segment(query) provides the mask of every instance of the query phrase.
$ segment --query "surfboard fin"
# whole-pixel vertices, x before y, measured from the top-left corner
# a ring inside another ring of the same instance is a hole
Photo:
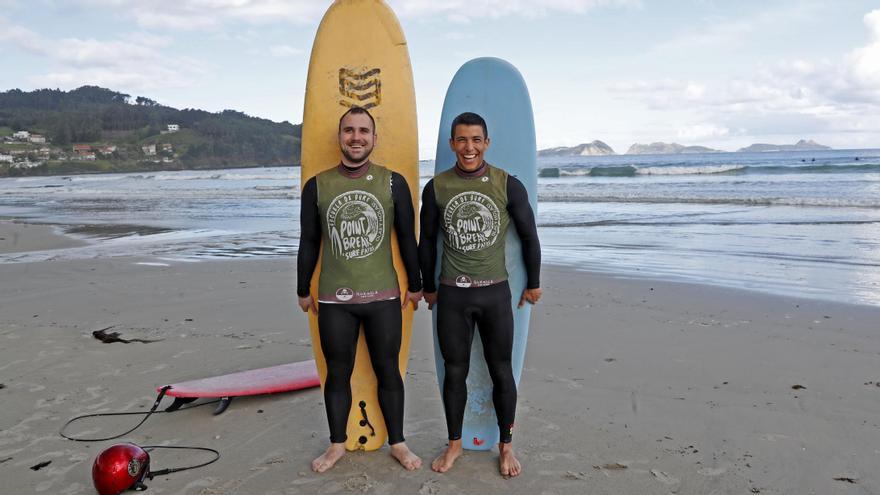
[[[192,402],[198,399],[194,397],[175,397],[173,402],[170,406],[165,409],[165,412],[173,412],[178,410],[184,405]]]
[[[233,397],[222,397],[220,401],[215,409],[212,414],[216,416],[224,412],[228,407],[232,401]]]

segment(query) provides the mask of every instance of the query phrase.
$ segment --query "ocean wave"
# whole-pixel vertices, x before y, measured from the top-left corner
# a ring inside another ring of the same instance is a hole
[[[94,175],[74,176],[66,176],[61,179],[66,180],[73,182],[96,182],[115,181],[123,179],[128,177],[122,175],[116,174],[98,174]]]
[[[827,173],[863,173],[880,172],[880,164],[872,163],[866,163],[864,164],[850,164],[832,165],[828,164],[812,165],[784,166],[761,166],[747,167],[748,173],[781,174],[806,173],[822,174]]]
[[[814,225],[831,225],[835,226],[846,225],[872,225],[880,223],[880,221],[868,220],[837,220],[795,221],[773,221],[727,220],[678,221],[656,220],[597,220],[595,221],[567,222],[542,222],[538,224],[539,228],[599,227],[614,226],[685,226],[708,225],[721,226],[744,225]]]
[[[730,164],[728,165],[715,165],[693,166],[679,166],[651,167],[637,168],[636,175],[695,175],[722,174],[743,171],[750,168],[744,165]]]
[[[722,205],[765,206],[802,206],[880,208],[880,198],[876,199],[804,198],[754,197],[720,197],[714,198],[688,197],[659,197],[632,195],[628,196],[592,196],[579,194],[543,192],[538,195],[538,202],[585,203],[641,203],[664,204],[699,204]]]
[[[254,190],[259,191],[280,191],[293,190],[297,187],[293,185],[275,186],[262,186],[258,185],[253,187]]]
[[[666,165],[642,167],[634,165],[573,168],[564,168],[556,169],[559,177],[631,177],[651,175],[696,175],[719,174],[743,171],[748,166],[732,164],[724,165],[704,165],[700,166],[678,165]],[[554,177],[554,168],[543,169],[542,176],[547,177]]]
[[[628,165],[616,166],[578,167],[566,168],[548,167],[542,168],[539,172],[539,177],[627,177],[673,175],[748,174],[752,175],[813,174],[836,174],[845,173],[850,174],[880,172],[880,164],[874,163],[857,164],[853,163],[834,165],[827,164],[807,165],[770,165],[766,166],[756,165],[731,164],[695,165],[675,163],[646,166]]]
[[[234,181],[254,181],[258,180],[267,181],[279,181],[277,180],[289,181],[298,180],[299,176],[294,174],[288,174],[284,175],[276,174],[251,174],[229,173],[218,173],[212,170],[212,173],[198,174],[172,174],[142,175],[127,176],[131,179],[150,179],[160,181],[182,181],[205,180]]]

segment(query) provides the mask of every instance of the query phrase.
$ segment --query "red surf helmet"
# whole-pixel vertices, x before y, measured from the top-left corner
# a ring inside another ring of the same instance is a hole
[[[93,484],[100,495],[116,495],[131,488],[144,489],[142,482],[149,472],[149,455],[143,448],[131,443],[121,443],[112,446],[103,451],[96,457],[92,470]]]

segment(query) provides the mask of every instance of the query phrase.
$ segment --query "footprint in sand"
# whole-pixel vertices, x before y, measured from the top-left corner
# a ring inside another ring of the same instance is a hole
[[[22,363],[26,362],[26,360],[21,359],[19,360],[15,360],[6,364],[2,366],[0,366],[0,371],[2,371],[8,368],[16,365]]]
[[[57,396],[50,399],[39,399],[34,406],[35,409],[39,409],[49,407],[60,404],[62,402],[69,396],[65,394],[62,394]]]
[[[350,478],[343,482],[343,486],[347,491],[367,493],[374,488],[374,481],[365,473],[363,473],[359,476]]]
[[[709,468],[708,467],[698,470],[698,474],[706,476],[717,476],[722,474],[728,471],[728,467]]]
[[[141,375],[150,373],[163,370],[164,369],[168,367],[168,365],[163,363],[156,366],[150,369],[145,370],[140,372],[139,374]]]
[[[440,493],[440,489],[439,482],[435,479],[430,479],[422,484],[418,492],[418,495],[437,495]]]
[[[124,370],[120,369],[113,369],[115,370],[100,373],[98,376],[99,378],[108,377],[108,376],[112,377],[125,376],[126,374]]]
[[[561,453],[547,452],[543,452],[538,454],[539,458],[544,461],[553,461],[558,458],[571,459],[576,459],[576,455],[571,453]]]
[[[546,377],[546,381],[553,382],[557,382],[565,384],[571,389],[582,389],[583,385],[574,379],[569,379],[555,376],[554,374],[548,374]]]
[[[774,442],[779,441],[777,440],[788,439],[792,437],[782,434],[774,434],[770,433],[772,434],[766,434],[761,436],[760,438],[767,441]]]
[[[20,389],[27,389],[27,392],[37,392],[45,390],[46,388],[45,386],[33,383],[21,382],[10,386],[11,388]]]
[[[217,484],[218,479],[213,477],[207,477],[195,480],[187,484],[179,493],[185,493],[189,492],[193,488],[202,488],[205,489],[197,493],[203,493],[207,494],[212,492],[211,487]]]
[[[680,483],[680,480],[664,472],[657,469],[651,469],[650,471],[658,480],[666,485],[670,486],[675,485]]]

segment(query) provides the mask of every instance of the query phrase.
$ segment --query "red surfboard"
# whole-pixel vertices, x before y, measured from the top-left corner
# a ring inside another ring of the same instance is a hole
[[[315,360],[305,361],[251,370],[173,384],[162,387],[157,387],[157,391],[167,388],[166,395],[175,397],[174,403],[165,410],[170,412],[178,409],[183,405],[199,398],[221,398],[221,402],[214,411],[215,415],[222,413],[234,397],[277,393],[317,387],[320,383]]]

